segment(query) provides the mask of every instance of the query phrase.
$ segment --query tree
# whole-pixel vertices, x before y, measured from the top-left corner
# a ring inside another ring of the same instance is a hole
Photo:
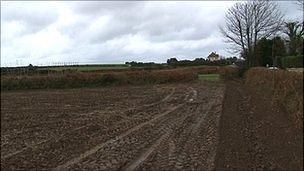
[[[284,32],[287,36],[286,41],[288,45],[288,54],[291,55],[295,55],[303,53],[303,38],[304,32],[303,27],[299,22],[295,21],[291,21],[289,22],[285,22],[285,26],[283,30],[283,34]]]
[[[302,0],[298,0],[295,2],[296,4],[299,8],[298,8],[302,13],[303,15],[304,11],[304,1]],[[304,17],[302,14],[302,21],[299,22],[302,22],[302,31],[304,31]]]
[[[299,7],[300,10],[303,11],[304,11],[304,1],[302,0],[297,0],[296,3]]]
[[[257,65],[255,62],[255,52],[258,40],[263,37],[267,38],[274,35],[282,28],[283,22],[283,15],[280,11],[278,7],[277,3],[270,1],[251,1],[247,2],[241,2],[237,3],[232,7],[228,11],[225,17],[226,21],[225,25],[220,27],[221,32],[226,38],[227,42],[233,44],[233,48],[234,52],[238,52],[242,54],[245,59],[246,59],[248,67]]]
[[[286,54],[286,48],[285,43],[283,39],[280,37],[278,36],[272,39],[272,55],[273,65],[276,66],[280,66],[281,68],[281,58],[285,56]]]
[[[175,58],[171,58],[167,60],[167,64],[170,65],[174,66],[175,65],[177,64],[178,60]]]
[[[28,65],[28,70],[33,71],[35,69],[33,65],[31,64]]]
[[[256,54],[260,65],[263,66],[267,66],[267,64],[269,65],[273,63],[272,60],[272,40],[268,39],[264,37],[265,38],[260,39],[257,44]]]
[[[267,64],[273,66],[271,65],[277,66],[281,66],[280,59],[281,57],[285,56],[286,52],[286,48],[284,42],[284,40],[280,37],[276,37],[272,39],[268,39],[264,37],[259,40],[257,44],[256,51],[257,62],[262,66],[267,66]]]

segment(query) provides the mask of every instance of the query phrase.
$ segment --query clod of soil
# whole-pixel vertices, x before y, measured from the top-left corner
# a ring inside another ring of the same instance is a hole
[[[217,130],[222,107],[222,103],[224,92],[224,86],[221,82],[213,83],[201,82],[199,83],[158,85],[152,86],[132,86],[92,89],[49,90],[6,92],[1,93],[1,169],[8,170],[43,170],[47,169],[60,170],[159,170],[210,170],[214,168],[214,161],[218,140]]]

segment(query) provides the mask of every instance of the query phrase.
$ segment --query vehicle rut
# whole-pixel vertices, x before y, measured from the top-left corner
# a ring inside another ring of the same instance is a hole
[[[65,163],[54,168],[53,170],[61,170],[75,164],[79,162],[85,158],[95,153],[102,148],[107,145],[114,142],[119,140],[127,136],[133,132],[137,130],[138,130],[146,125],[150,124],[155,121],[162,117],[163,117],[173,112],[186,104],[187,100],[186,102],[177,105],[170,108],[164,112],[155,116],[151,119],[136,126],[119,135],[112,139],[108,140],[105,142],[96,146],[85,152],[81,154],[77,157],[70,160]],[[191,90],[193,94],[193,98],[196,98],[195,94],[197,93],[195,89]],[[173,95],[168,95],[171,96]]]
[[[212,170],[217,143],[217,137],[218,117],[220,116],[222,84],[192,83],[158,85],[154,87],[135,88],[130,87],[114,88],[109,92],[99,89],[88,89],[84,102],[91,100],[91,104],[82,104],[77,100],[58,105],[56,98],[48,102],[48,106],[62,107],[62,110],[40,111],[44,108],[35,109],[33,103],[27,105],[26,113],[19,117],[20,125],[18,120],[14,120],[17,116],[7,111],[12,122],[5,123],[8,135],[5,139],[3,147],[5,155],[1,156],[1,168],[5,170],[31,170],[35,169],[40,170],[148,170]],[[72,93],[83,94],[83,90],[75,90],[64,95],[69,99]],[[106,94],[109,101],[104,102],[100,99]],[[79,106],[79,110],[71,107],[67,108],[66,105]],[[20,130],[28,133],[23,135],[14,130]],[[26,140],[30,146],[25,146],[21,139]],[[49,114],[46,120],[41,113]],[[43,99],[45,94],[41,94],[38,99]],[[43,135],[43,133],[49,133],[52,137]],[[26,124],[29,119],[34,123]],[[9,128],[14,125],[18,129]],[[39,126],[43,128],[43,132],[39,130]],[[36,96],[35,91],[32,96]],[[99,95],[94,94],[99,91]],[[146,95],[151,95],[145,99]],[[36,116],[31,114],[36,112]]]

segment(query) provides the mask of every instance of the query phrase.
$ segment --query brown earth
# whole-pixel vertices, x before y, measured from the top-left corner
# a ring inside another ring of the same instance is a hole
[[[110,170],[165,170],[211,170],[214,166],[214,159],[216,151],[218,123],[221,111],[221,106],[224,93],[224,85],[220,83],[191,83],[187,84],[175,84],[148,86],[133,86],[91,89],[50,90],[1,92],[1,169],[8,170]]]
[[[223,107],[223,112],[220,121],[219,135],[220,137],[220,143],[217,150],[215,170],[303,170],[303,130],[296,129],[291,116],[288,116],[287,112],[270,98],[258,93],[254,89],[245,87],[240,81],[230,81],[226,83],[226,92]]]
[[[6,170],[138,170],[282,170],[303,170],[303,133],[293,128],[291,120],[277,104],[271,103],[269,98],[264,97],[252,90],[245,88],[241,82],[230,81],[225,84],[221,82],[205,82],[140,86],[127,86],[61,90],[16,91],[6,92],[1,92],[1,169]]]

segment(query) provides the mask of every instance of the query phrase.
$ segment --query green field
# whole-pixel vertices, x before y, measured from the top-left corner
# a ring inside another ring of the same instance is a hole
[[[198,77],[199,80],[208,81],[218,81],[220,77],[220,75],[218,74],[199,74]]]
[[[129,68],[129,65],[119,64],[106,64],[102,65],[89,65],[71,66],[63,66],[51,67],[47,67],[39,68],[39,70],[48,70],[46,69],[58,71],[69,70],[86,71],[106,70],[113,69],[125,69]]]

